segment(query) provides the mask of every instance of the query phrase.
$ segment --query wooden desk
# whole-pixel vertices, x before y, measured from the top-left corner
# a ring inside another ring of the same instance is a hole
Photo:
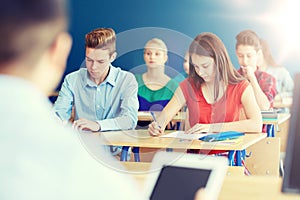
[[[282,113],[278,114],[278,119],[264,118],[263,119],[263,124],[266,124],[267,126],[267,133],[269,137],[274,137],[276,132],[278,131],[278,125],[282,124],[287,121],[288,121],[290,117],[290,113]],[[141,111],[139,112],[138,113],[138,120],[141,121],[151,121],[153,120],[151,115],[150,112],[146,111]],[[172,120],[174,122],[184,122],[186,118],[186,113],[184,112],[178,112],[180,113],[176,114]],[[158,115],[159,115],[160,112],[154,112]]]
[[[133,173],[137,173],[142,174],[144,171],[144,173],[148,173],[151,168],[151,162],[121,162],[121,164],[129,171],[127,172]],[[244,176],[244,167],[236,166],[228,166],[227,175],[228,176]]]
[[[263,124],[270,124],[279,125],[283,123],[288,120],[289,120],[290,116],[291,116],[290,113],[280,113],[279,112],[278,117],[277,119],[265,118],[263,118]]]
[[[139,111],[138,114],[138,120],[141,121],[152,121],[153,119],[150,113],[150,111]],[[174,122],[184,122],[186,118],[186,113],[184,112],[178,112],[174,117],[172,120]],[[159,115],[160,112],[153,112],[157,115]]]
[[[276,101],[274,101],[273,106],[275,108],[290,108],[292,104],[293,98],[291,97],[284,97],[283,99]]]
[[[199,140],[184,140],[176,138],[169,138],[153,137],[149,135],[147,130],[129,130],[125,131],[115,131],[103,132],[95,133],[100,135],[104,139],[108,145],[123,146],[143,147],[156,148],[163,148],[186,149],[200,149],[223,150],[241,150],[245,149],[266,137],[266,134],[262,133],[256,133],[246,134],[240,138],[240,142],[232,144],[218,143],[210,142],[206,142]],[[167,133],[171,131],[166,131]]]
[[[267,199],[278,200],[300,200],[300,195],[292,194],[287,194],[281,193],[281,188],[282,180],[280,177],[264,176],[244,176],[239,174],[233,175],[226,174],[219,196],[218,200],[255,200],[263,200]],[[142,163],[126,162],[122,162],[126,169],[130,171],[135,171],[140,172],[147,171],[144,173],[136,173],[133,175],[141,189],[145,189],[147,178],[152,174],[147,172],[150,169],[151,163]],[[228,172],[235,170],[235,167],[229,167]]]
[[[281,189],[282,179],[278,177],[262,176],[252,176],[248,177],[246,176],[242,177],[232,176],[226,176],[219,196],[219,200],[230,200],[235,199],[240,200],[238,199],[249,200],[263,200],[267,199],[278,200],[300,200],[300,195],[291,194],[287,194],[281,193]]]
[[[278,113],[278,118],[276,119],[263,118],[263,124],[266,124],[267,126],[267,133],[268,137],[275,137],[276,133],[278,130],[280,125],[285,123],[289,121],[291,115],[289,114],[291,113],[280,113],[279,115]]]
[[[277,119],[267,118],[263,118],[263,124],[280,124],[284,122],[290,118],[290,113],[279,113]],[[141,121],[151,121],[153,120],[151,115],[150,112],[146,111],[139,111],[138,114],[138,120]],[[172,120],[172,121],[177,122],[181,122],[185,120],[186,118],[186,112],[178,112],[174,117]],[[159,115],[160,112],[155,112],[156,115]]]
[[[183,150],[192,149],[215,150],[222,150],[229,151],[228,157],[229,159],[229,165],[241,166],[243,160],[245,156],[245,149],[258,142],[267,136],[265,133],[256,133],[247,134],[239,138],[239,142],[230,144],[222,142],[206,142],[199,140],[184,140],[176,138],[167,138],[153,137],[149,135],[147,130],[130,130],[126,131],[116,131],[104,132],[96,133],[104,140],[106,144],[110,145],[119,146],[123,146],[123,150],[121,157],[121,161],[126,161],[128,148],[129,146],[134,147],[135,159],[137,161],[139,161],[138,154],[138,147],[155,148],[178,149]]]

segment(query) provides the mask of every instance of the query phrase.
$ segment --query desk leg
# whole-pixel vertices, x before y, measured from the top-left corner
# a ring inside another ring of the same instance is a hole
[[[177,122],[176,124],[177,126],[177,130],[181,130],[180,129],[181,122]]]
[[[235,156],[236,162],[235,166],[242,166],[243,154],[243,152],[241,151],[236,151],[236,152]]]
[[[267,137],[275,137],[275,131],[274,124],[269,124],[265,125],[267,126]]]
[[[242,166],[242,162],[245,158],[245,152],[246,154],[245,150],[233,151],[235,150],[230,150],[228,153],[229,166]]]
[[[228,152],[228,156],[229,166],[235,166],[235,158],[234,160],[235,151],[233,150],[231,150]]]
[[[127,161],[127,158],[129,146],[123,146],[122,149],[120,160],[121,161]]]
[[[139,151],[139,147],[134,147],[133,146],[132,151],[134,154],[134,158],[135,162],[140,162]]]

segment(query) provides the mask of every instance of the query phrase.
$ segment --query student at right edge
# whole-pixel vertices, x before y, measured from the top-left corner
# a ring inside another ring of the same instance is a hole
[[[258,67],[260,54],[262,53],[261,48],[260,39],[254,31],[250,30],[245,30],[241,32],[236,36],[236,53],[240,67],[241,68],[237,71],[246,78],[250,83],[253,89],[255,96],[257,102],[261,110],[268,110],[273,107],[273,102],[276,95],[277,94],[276,89],[276,80],[274,77],[267,73],[259,70]]]

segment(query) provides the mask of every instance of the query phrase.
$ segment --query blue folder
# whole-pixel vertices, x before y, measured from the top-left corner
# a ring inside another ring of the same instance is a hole
[[[232,131],[228,131],[226,132],[222,132],[218,133],[205,136],[199,138],[199,140],[201,140],[207,142],[221,141],[226,140],[235,139],[240,137],[241,136],[245,135],[245,133],[241,132]]]

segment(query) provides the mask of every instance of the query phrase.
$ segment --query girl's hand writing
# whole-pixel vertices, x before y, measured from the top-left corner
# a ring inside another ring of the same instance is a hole
[[[160,128],[157,122],[152,122],[149,126],[148,131],[151,136],[159,136],[163,134],[164,132],[164,130]]]

